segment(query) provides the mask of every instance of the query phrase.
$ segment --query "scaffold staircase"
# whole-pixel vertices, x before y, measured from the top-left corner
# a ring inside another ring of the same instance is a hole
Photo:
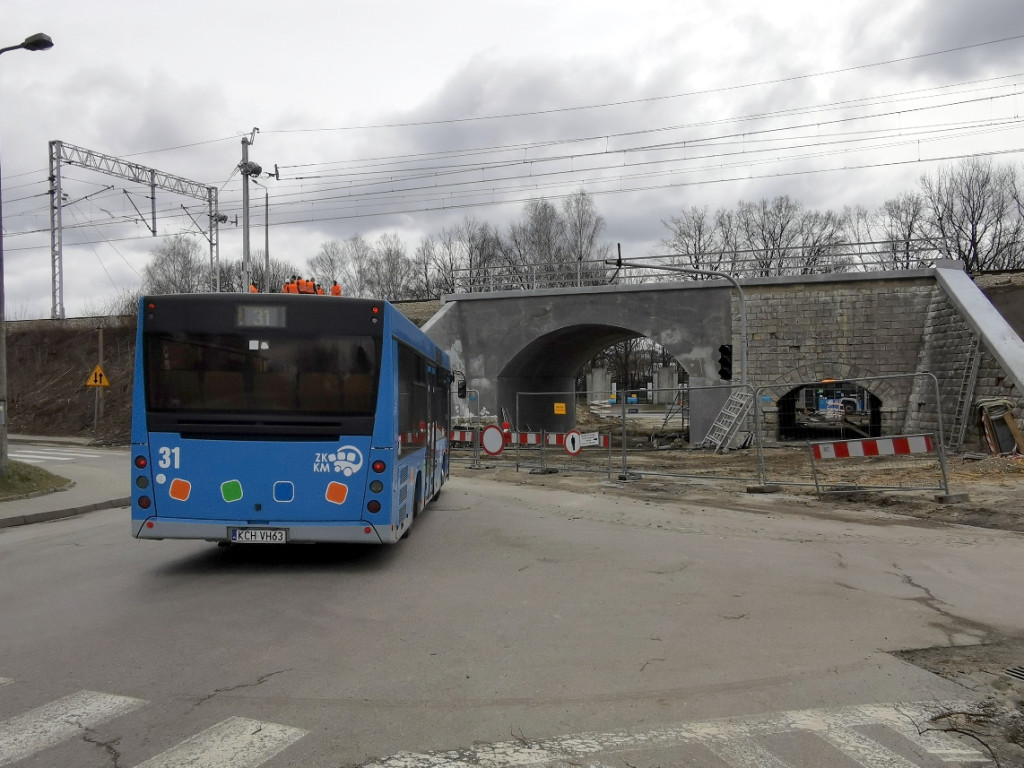
[[[732,393],[720,411],[707,435],[701,443],[702,448],[713,448],[717,452],[728,446],[729,442],[736,433],[749,411],[753,401],[753,395],[749,391],[741,390]]]
[[[946,445],[947,449],[959,449],[963,444],[974,396],[980,361],[980,337],[975,335],[969,345],[964,368],[964,375],[960,385],[955,412],[949,430]]]

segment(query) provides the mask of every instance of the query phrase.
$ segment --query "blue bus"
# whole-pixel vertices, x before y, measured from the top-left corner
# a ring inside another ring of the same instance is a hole
[[[323,296],[218,293],[142,297],[139,307],[132,414],[132,535],[138,538],[203,540],[232,543],[342,542],[393,543],[402,538],[426,503],[437,496],[449,476],[450,366],[447,355],[387,301]]]

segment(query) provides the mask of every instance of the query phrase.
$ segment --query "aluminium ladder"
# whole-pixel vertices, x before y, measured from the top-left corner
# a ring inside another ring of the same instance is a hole
[[[946,448],[951,449],[957,449],[962,447],[973,401],[980,361],[980,337],[973,335],[967,354],[964,376],[961,382],[956,408],[950,428]]]
[[[708,448],[713,447],[717,452],[728,446],[729,442],[738,430],[740,425],[747,416],[753,401],[753,394],[748,391],[742,390],[732,393],[720,411],[707,435],[701,443],[700,447]]]

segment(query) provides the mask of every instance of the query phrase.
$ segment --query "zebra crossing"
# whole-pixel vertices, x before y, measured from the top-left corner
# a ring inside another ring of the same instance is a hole
[[[961,701],[933,701],[913,703],[896,703],[784,712],[765,716],[692,722],[658,729],[570,735],[552,739],[531,741],[523,738],[510,741],[476,745],[464,749],[424,753],[399,753],[383,760],[364,764],[361,768],[566,768],[571,765],[598,768],[626,765],[674,765],[743,768],[818,768],[822,765],[847,765],[865,768],[932,768],[936,766],[992,764],[989,758],[979,750],[948,733],[931,729],[931,718],[941,712],[963,710],[971,705]]]
[[[110,452],[96,449],[58,445],[50,447],[9,445],[8,458],[21,462],[35,465],[87,460],[110,456]]]
[[[147,706],[149,702],[136,698],[95,691],[79,691],[0,722],[0,766],[11,765],[52,747],[77,738],[108,721]],[[179,768],[186,765],[195,768],[257,768],[308,734],[301,728],[238,717],[231,717],[138,764],[136,768]],[[14,682],[8,678],[0,678],[0,696],[4,686]]]
[[[971,702],[934,700],[929,702],[877,704],[783,712],[760,716],[691,722],[649,730],[577,734],[533,741],[522,738],[452,750],[423,753],[401,752],[381,760],[366,763],[360,768],[565,768],[572,765],[593,768],[638,764],[704,766],[740,768],[818,768],[823,764],[847,764],[870,768],[932,768],[936,766],[992,765],[991,760],[973,745],[928,726],[939,712],[968,710]],[[105,723],[148,706],[147,700],[112,693],[81,690],[0,721],[0,767],[14,764],[84,735]],[[135,768],[258,768],[309,734],[302,728],[241,717],[230,717],[137,764]],[[5,688],[14,680],[0,677],[0,702]]]

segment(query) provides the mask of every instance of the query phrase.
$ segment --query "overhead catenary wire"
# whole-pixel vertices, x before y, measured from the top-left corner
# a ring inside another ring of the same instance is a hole
[[[947,109],[1018,94],[1000,94],[892,109],[868,115],[843,116],[792,126],[767,126],[653,144],[649,143],[609,150],[526,158],[516,162],[485,159],[488,152],[534,151],[581,143],[751,121],[813,115],[827,111],[882,104],[901,96],[910,102],[936,98],[936,93],[987,82],[993,90],[1019,87],[1017,82],[995,85],[1022,76],[1018,73],[894,94],[880,95],[673,126],[514,144],[488,148],[473,147],[377,158],[373,162],[408,165],[425,156],[449,160],[481,154],[485,158],[479,163],[443,163],[434,168],[368,169],[357,176],[352,165],[368,160],[338,160],[281,167],[310,169],[346,166],[322,185],[310,185],[312,180],[299,176],[279,181],[272,226],[408,213],[420,213],[462,206],[504,205],[529,200],[522,193],[585,187],[595,195],[668,188],[664,185],[639,186],[636,182],[668,175],[707,173],[715,169],[694,164],[718,161],[718,171],[749,165],[752,172],[740,177],[685,182],[676,186],[836,171],[829,168],[807,168],[772,174],[757,174],[752,170],[764,163],[808,161],[847,151],[856,145],[863,152],[900,146],[882,141],[896,129],[876,129],[821,135],[822,125],[909,115],[918,111]],[[524,117],[721,92],[855,70],[1021,39],[1017,36],[836,70],[672,95],[515,114]],[[959,130],[961,138],[1014,127],[1013,121],[979,121],[959,125],[934,122],[899,131],[909,144],[946,140]],[[685,156],[582,168],[574,165],[594,157],[659,152],[668,153],[677,150]],[[793,134],[794,130],[816,129],[815,146],[832,146],[835,151],[807,152],[807,137]],[[136,156],[238,139],[231,136],[129,155]],[[469,173],[503,169],[511,171],[503,178],[458,179]],[[966,151],[958,154],[939,154],[918,162],[936,162],[986,154]],[[742,152],[695,153],[712,144],[725,149],[732,142],[741,142]],[[892,166],[901,161],[849,164],[845,170]],[[228,215],[240,211],[239,203],[227,196],[219,211]],[[539,164],[571,163],[570,169],[538,173]],[[407,188],[417,170],[433,184]],[[365,198],[367,205],[337,207],[334,203],[358,197]],[[636,173],[611,173],[614,168],[640,168],[646,166],[652,170]],[[159,213],[165,220],[181,214],[162,205]],[[237,165],[219,187],[223,192],[237,174]],[[41,228],[12,233],[8,236],[40,234]],[[263,131],[263,133],[296,133],[304,130]],[[397,127],[392,123],[385,126],[347,126],[364,128]],[[433,123],[463,122],[460,117]],[[777,153],[775,159],[763,159],[766,152]],[[1020,151],[1009,148],[989,155]],[[872,140],[878,144],[871,149],[863,145]],[[474,119],[498,119],[499,114]],[[313,215],[296,211],[314,209]],[[757,138],[774,134],[778,139]],[[603,184],[617,189],[597,189]]]

